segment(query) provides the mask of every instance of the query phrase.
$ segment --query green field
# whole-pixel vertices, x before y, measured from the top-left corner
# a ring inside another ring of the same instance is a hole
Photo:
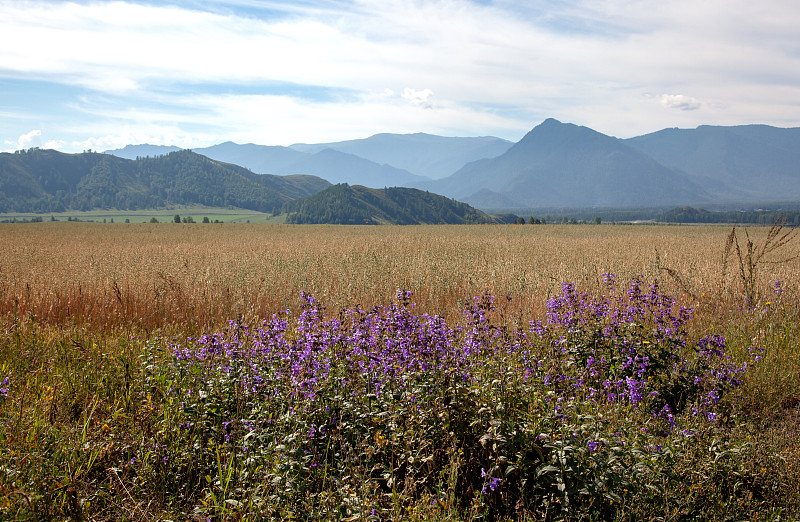
[[[173,222],[176,213],[182,218],[191,217],[194,222],[201,223],[204,217],[208,217],[211,222],[218,221],[226,223],[282,223],[285,219],[284,215],[274,216],[270,214],[242,209],[229,209],[213,207],[177,207],[168,209],[130,210],[100,209],[88,211],[74,211],[58,213],[41,214],[33,213],[0,213],[0,222],[28,222],[32,220],[53,221],[73,221],[109,223],[148,223],[154,218],[161,222]]]

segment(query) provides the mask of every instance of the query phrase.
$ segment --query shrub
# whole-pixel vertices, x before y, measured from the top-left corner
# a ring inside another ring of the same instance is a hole
[[[395,515],[423,502],[434,512],[459,516],[569,518],[590,510],[600,518],[624,513],[626,498],[659,498],[677,458],[703,427],[716,423],[724,409],[724,396],[739,384],[747,365],[735,365],[725,353],[725,339],[715,335],[693,339],[685,332],[692,310],[676,307],[673,299],[635,278],[625,292],[618,290],[609,274],[607,295],[579,294],[571,283],[548,303],[548,318],[520,330],[495,325],[492,295],[479,296],[465,312],[465,324],[450,326],[437,316],[415,315],[410,292],[398,291],[398,303],[387,307],[343,309],[337,319],[328,319],[313,297],[303,294],[302,312],[294,321],[286,311],[253,328],[233,320],[225,332],[205,335],[174,345],[168,362],[147,364],[147,388],[166,390],[157,413],[154,435],[141,452],[138,474],[166,503],[197,507],[197,516],[255,512],[272,517],[339,518]]]

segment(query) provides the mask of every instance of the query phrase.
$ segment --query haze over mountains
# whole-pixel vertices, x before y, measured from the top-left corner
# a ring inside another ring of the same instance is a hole
[[[590,206],[603,207],[673,205],[690,202],[707,201],[710,197],[686,175],[663,166],[647,155],[615,139],[587,128],[548,119],[531,131],[505,153],[497,158],[481,160],[469,164],[447,178],[425,184],[424,188],[485,208],[495,206],[498,201],[509,207],[532,207],[561,206],[584,207]]]
[[[701,126],[692,130],[668,129],[626,140],[625,143],[649,155],[663,165],[686,173],[710,194],[713,199],[724,201],[759,201],[779,199],[788,200],[800,200],[800,128],[779,128],[763,125],[746,125],[733,127]]]
[[[514,143],[494,137],[461,138],[419,134],[379,134],[365,139],[323,144],[297,144],[289,147],[226,143],[191,150],[213,159],[246,167],[254,172],[285,175],[302,173],[319,176],[333,183],[358,184],[376,188],[412,184],[447,176],[470,161],[500,155]],[[176,147],[145,145],[136,145],[105,152],[128,159],[165,154],[175,151]]]
[[[12,154],[0,153],[0,212],[54,213],[75,210],[111,209],[138,210],[185,206],[232,207],[259,211],[279,216],[289,223],[386,224],[455,224],[496,222],[494,218],[463,203],[438,195],[412,188],[401,187],[377,189],[341,184],[333,185],[317,176],[256,174],[245,168],[211,159],[188,150],[175,151],[153,157],[141,157],[132,160],[99,153],[66,154],[52,150],[30,149]],[[343,154],[326,148],[322,153]]]
[[[498,156],[506,152],[514,143],[495,137],[445,137],[422,133],[410,134],[391,134],[385,133],[374,135],[366,139],[352,140],[334,143],[314,144],[295,144],[290,148],[303,152],[314,153],[328,148],[362,157],[380,164],[388,164],[431,179],[439,179],[450,175],[469,162]]]
[[[422,134],[380,134],[364,139],[333,143],[299,144],[283,147],[226,143],[194,151],[220,161],[241,165],[259,173],[316,175],[331,182],[379,188],[403,185],[418,188],[470,203],[478,208],[593,207],[645,207],[695,204],[800,201],[800,128],[779,128],[762,125],[723,127],[702,126],[695,129],[669,129],[629,139],[617,139],[584,127],[548,118],[515,144],[494,137],[452,138]],[[108,153],[133,157],[173,150],[148,146],[132,146]]]

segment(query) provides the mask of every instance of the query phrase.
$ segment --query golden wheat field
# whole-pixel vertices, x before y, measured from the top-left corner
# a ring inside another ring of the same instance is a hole
[[[597,288],[603,273],[614,273],[622,283],[639,274],[649,282],[658,279],[664,289],[681,298],[696,300],[724,298],[728,292],[741,293],[743,279],[739,259],[745,257],[748,236],[757,248],[766,238],[768,228],[737,229],[741,256],[734,245],[724,254],[731,227],[719,226],[523,225],[491,226],[303,226],[263,225],[39,223],[0,225],[0,313],[56,324],[72,323],[103,328],[125,324],[149,329],[175,323],[187,328],[213,328],[236,316],[253,319],[299,306],[299,292],[311,293],[331,311],[356,304],[366,307],[391,302],[400,287],[413,291],[420,311],[456,318],[470,298],[487,290],[496,296],[509,315],[530,317],[543,310],[547,296],[559,291],[562,282],[573,282],[587,289]],[[775,280],[795,286],[800,268],[800,242],[790,242],[759,261],[755,287],[765,295]]]

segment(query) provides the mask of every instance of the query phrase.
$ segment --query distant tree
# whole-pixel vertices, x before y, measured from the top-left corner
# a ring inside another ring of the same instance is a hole
[[[516,219],[515,224],[525,224],[525,219],[521,216]]]
[[[152,217],[150,220],[150,223],[159,223],[158,219],[156,217]]]
[[[126,218],[124,222],[126,223],[130,223],[130,219],[128,218]]]
[[[112,218],[110,218],[110,223],[114,223],[114,219]]]
[[[202,223],[210,223],[210,219],[206,216],[204,217],[203,218]]]
[[[195,222],[192,217],[193,216],[187,216],[182,219],[183,223],[193,223]]]
[[[599,224],[598,225],[602,223],[602,220],[600,216],[595,216],[594,220],[595,224]]]
[[[180,215],[176,214],[173,219],[174,223],[181,223],[181,219]]]

